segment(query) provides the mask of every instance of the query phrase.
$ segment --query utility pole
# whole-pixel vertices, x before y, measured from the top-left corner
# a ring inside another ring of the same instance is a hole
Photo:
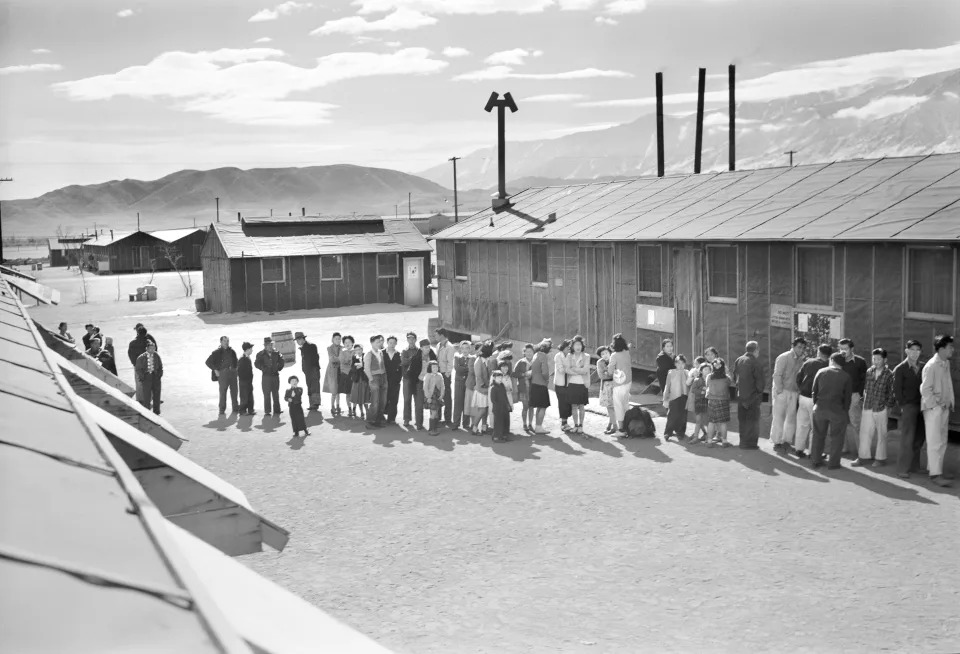
[[[140,214],[141,213],[137,212],[137,230],[139,233],[140,229]]]
[[[454,156],[448,160],[453,162],[453,182],[454,200],[455,220],[455,224],[458,223],[458,198],[456,161],[461,158]]]
[[[219,222],[219,197],[215,197],[216,207],[216,222]]]
[[[412,206],[411,202],[412,192],[408,192],[408,219],[412,219]]]
[[[3,260],[2,233],[2,220],[0,220],[0,262],[4,261]],[[13,178],[6,177],[0,178],[0,182],[9,182],[14,181]],[[2,218],[2,211],[0,211],[0,218]]]
[[[799,151],[793,150],[789,150],[789,151],[782,153],[789,156],[789,165],[792,169],[793,165],[793,155]]]

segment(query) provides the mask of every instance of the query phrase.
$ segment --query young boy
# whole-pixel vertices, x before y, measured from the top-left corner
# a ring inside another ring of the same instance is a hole
[[[699,441],[705,442],[708,436],[707,427],[709,422],[708,405],[706,395],[708,378],[712,371],[712,366],[704,361],[698,367],[691,371],[692,379],[689,396],[693,401],[693,411],[696,417],[696,424],[694,433],[690,438],[691,442]]]
[[[238,411],[239,415],[246,415],[251,416],[256,414],[254,407],[253,376],[253,363],[251,357],[254,346],[248,342],[242,344],[243,356],[239,359],[237,367],[239,398],[239,404]]]
[[[493,432],[492,437],[495,442],[504,442],[508,440],[509,432],[510,413],[512,409],[503,380],[503,371],[498,369],[493,372],[491,379],[491,384],[489,392],[490,405],[493,416]]]
[[[687,385],[686,362],[684,355],[680,354],[674,358],[674,369],[670,370],[666,377],[663,395],[663,406],[668,409],[667,421],[664,436],[667,441],[672,435],[679,440],[685,438],[686,422]]]
[[[302,399],[303,389],[298,386],[299,381],[297,376],[291,376],[287,379],[290,385],[284,395],[284,399],[288,404],[288,409],[295,438],[299,433],[302,429],[304,436],[310,435],[305,422],[302,404]]]

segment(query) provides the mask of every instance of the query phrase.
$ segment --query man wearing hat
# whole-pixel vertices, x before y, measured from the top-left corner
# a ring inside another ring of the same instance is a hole
[[[367,426],[375,428],[383,426],[384,412],[387,396],[387,384],[386,369],[383,359],[383,348],[384,340],[382,335],[376,335],[370,338],[371,347],[369,351],[364,354],[363,367],[368,379],[370,394],[369,406],[367,412]]]
[[[279,391],[279,374],[284,366],[283,358],[274,348],[273,340],[269,337],[264,337],[264,349],[257,354],[254,365],[262,372],[262,380],[261,384],[264,396],[265,416],[271,416],[271,396],[273,405],[273,413],[279,416],[283,412],[280,408]]]
[[[206,360],[205,365],[212,370],[212,379],[218,382],[219,390],[219,413],[221,417],[225,416],[226,400],[227,391],[229,390],[233,414],[238,412],[238,390],[237,371],[238,359],[236,353],[230,346],[228,336],[221,336],[219,345]]]
[[[797,416],[799,393],[797,374],[804,363],[806,340],[802,337],[793,338],[791,349],[781,354],[776,358],[772,378],[772,418],[770,439],[775,450],[788,450],[794,440],[797,428]]]
[[[437,360],[429,339],[420,339],[418,350],[413,355],[404,379],[408,380],[413,389],[414,415],[416,430],[423,430],[423,408],[424,402],[423,381],[428,371],[428,362]],[[406,419],[406,409],[405,411],[405,426],[409,427],[409,423]]]
[[[304,333],[297,330],[295,334],[295,341],[300,346],[302,370],[304,375],[310,411],[319,410],[321,399],[321,365],[317,346],[306,341]]]
[[[253,367],[251,357],[254,345],[245,341],[242,345],[243,354],[239,359],[237,366],[237,375],[239,387],[239,411],[240,415],[255,415],[254,405],[253,380]]]

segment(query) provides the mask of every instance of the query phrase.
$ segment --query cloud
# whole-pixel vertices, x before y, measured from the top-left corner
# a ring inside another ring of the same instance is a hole
[[[122,18],[132,17],[135,13],[133,9],[126,8],[117,12],[116,16]]]
[[[250,125],[308,125],[329,122],[330,114],[337,105],[307,100],[287,100],[290,95],[300,94],[352,78],[399,75],[422,75],[440,72],[449,63],[432,57],[426,48],[408,48],[385,54],[366,52],[342,52],[320,57],[313,68],[298,67],[278,60],[285,53],[269,47],[195,52],[166,52],[144,65],[129,67],[114,73],[54,84],[53,89],[76,101],[104,100],[120,97],[171,101],[173,107],[181,111],[201,113],[222,121]]]
[[[261,37],[257,39],[256,38],[255,43],[268,43],[272,42],[272,38],[270,37]]]
[[[607,3],[604,9],[605,13],[613,15],[622,15],[639,13],[645,10],[647,6],[646,0],[614,0]]]
[[[818,61],[739,82],[737,88],[737,101],[760,102],[812,93],[833,92],[842,89],[874,83],[883,79],[908,79],[953,70],[960,59],[960,43],[939,48],[904,50],[871,53],[838,59]],[[655,97],[648,97],[586,102],[580,105],[587,107],[645,107],[655,105]],[[696,92],[665,95],[664,104],[688,104],[696,102]],[[709,102],[726,102],[728,92],[724,89],[706,92],[705,99]]]
[[[450,47],[445,47],[442,51],[443,55],[449,58],[454,58],[466,56],[470,54],[470,51],[462,47],[458,47],[452,46]]]
[[[397,48],[402,46],[402,42],[398,41],[389,41],[384,43],[386,46],[391,47]]]
[[[453,77],[454,81],[477,81],[515,79],[540,80],[570,80],[596,78],[625,78],[632,77],[632,74],[623,71],[588,68],[556,73],[514,73],[511,66],[493,66],[486,69],[466,73]]]
[[[56,64],[36,63],[38,64],[14,65],[0,68],[0,75],[4,75],[31,72],[46,72],[63,70],[61,64]]]
[[[562,10],[586,10],[591,8],[597,4],[598,0],[558,0],[559,8]]]
[[[525,58],[529,56],[536,57],[542,56],[543,52],[539,50],[529,51],[522,48],[516,48],[514,49],[496,52],[487,57],[483,62],[492,66],[513,66],[525,64]]]
[[[276,20],[282,16],[288,16],[296,11],[308,8],[313,6],[311,2],[297,2],[293,0],[279,4],[272,9],[267,8],[259,11],[248,19],[248,22],[260,22]]]
[[[525,102],[543,102],[547,103],[554,102],[569,102],[584,99],[586,96],[582,94],[572,93],[550,94],[537,95],[521,99]]]
[[[539,13],[555,4],[555,0],[356,0],[352,3],[359,8],[359,14],[381,13],[404,9],[428,14],[451,15],[486,15],[500,13]]]
[[[864,120],[871,120],[883,118],[903,112],[930,99],[925,96],[886,96],[872,101],[862,107],[848,107],[840,110],[833,114],[833,118],[850,118]]]
[[[50,54],[51,50],[44,48],[37,48],[30,51],[34,54]]]
[[[619,24],[617,20],[608,17],[602,16],[597,16],[594,20],[596,23],[604,25],[615,25]]]
[[[368,20],[360,16],[354,16],[328,21],[318,28],[310,32],[311,35],[318,35],[339,33],[352,34],[357,34],[380,31],[396,31],[413,29],[433,25],[439,21],[435,18],[415,10],[400,8],[378,20]]]

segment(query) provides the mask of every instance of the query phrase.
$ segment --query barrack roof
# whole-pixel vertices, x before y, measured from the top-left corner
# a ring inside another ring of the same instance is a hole
[[[643,177],[625,180],[527,189],[510,197],[511,207],[501,210],[486,209],[435,234],[433,239],[657,241],[831,241],[835,240],[896,241],[922,241],[960,238],[960,153],[847,161],[790,167],[661,177]]]

